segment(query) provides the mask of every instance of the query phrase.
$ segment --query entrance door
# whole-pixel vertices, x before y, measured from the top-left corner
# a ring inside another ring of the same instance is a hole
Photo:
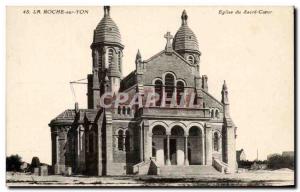
[[[171,165],[176,165],[177,163],[177,157],[176,150],[177,152],[176,147],[176,139],[170,139],[170,157]]]

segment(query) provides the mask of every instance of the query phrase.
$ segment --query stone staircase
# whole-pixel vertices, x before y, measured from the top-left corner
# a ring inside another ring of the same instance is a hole
[[[180,176],[205,175],[210,175],[221,174],[220,172],[216,170],[213,166],[201,165],[196,165],[182,166],[172,165],[170,166],[161,166],[160,169],[160,175],[165,176]]]

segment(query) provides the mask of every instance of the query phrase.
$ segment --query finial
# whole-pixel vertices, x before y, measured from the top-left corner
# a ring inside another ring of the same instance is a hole
[[[227,90],[227,87],[225,79],[223,85],[223,90]]]
[[[110,6],[104,6],[104,16],[109,16],[110,14]]]
[[[188,16],[187,15],[187,14],[185,9],[182,13],[181,20],[182,18],[182,25],[186,25],[187,23]]]
[[[136,56],[136,59],[141,59],[141,54],[139,48]]]
[[[140,63],[142,59],[141,58],[141,54],[138,48],[138,51],[136,55],[136,59],[135,62],[136,64]]]
[[[75,102],[75,112],[78,113],[79,111],[79,107],[78,102]]]
[[[173,38],[173,37],[170,32],[168,32],[164,35],[165,39],[166,37],[167,43],[165,48],[167,52],[171,52],[172,50],[171,38],[172,40]]]

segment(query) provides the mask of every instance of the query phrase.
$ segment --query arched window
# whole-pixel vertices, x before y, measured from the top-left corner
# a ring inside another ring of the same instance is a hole
[[[127,114],[130,115],[131,111],[130,107],[128,107],[127,110]]]
[[[214,142],[214,151],[219,151],[219,137],[217,132],[215,132],[214,135],[213,144]]]
[[[123,130],[119,130],[118,133],[118,140],[117,138],[118,142],[118,150],[123,150]]]
[[[125,106],[123,106],[122,111],[123,115],[127,114],[126,113],[126,109]]]
[[[155,83],[155,92],[159,97],[159,98],[156,103],[156,106],[160,106],[161,105],[162,91],[162,81],[160,80],[156,80]]]
[[[125,134],[126,132],[125,141],[125,149],[126,151],[130,151],[130,135],[128,130],[126,130]]]
[[[193,104],[196,105],[197,105],[198,101],[197,103],[197,96],[198,98],[197,93],[194,94],[194,99]]]
[[[90,153],[94,153],[94,147],[95,143],[94,138],[95,140],[94,135],[92,131],[90,134],[89,132],[89,151]]]
[[[99,58],[98,62],[100,62],[98,64],[100,69],[102,69],[102,61],[103,63],[102,58],[102,54],[99,54]]]
[[[195,136],[200,137],[202,134],[201,129],[195,126],[194,126],[190,128],[189,131],[189,136]]]
[[[194,57],[191,55],[188,56],[188,61],[190,64],[194,64]]]
[[[166,130],[163,126],[159,125],[157,125],[152,129],[152,133],[154,136],[161,135],[159,136],[163,135],[166,135]]]
[[[183,96],[184,90],[184,83],[182,81],[178,81],[177,84],[177,95],[176,100],[177,98],[177,104],[179,105],[181,100]]]
[[[101,69],[102,69],[102,54],[97,51],[99,50],[94,50],[95,63],[95,67]]]
[[[118,113],[120,116],[121,112],[121,108],[122,107],[118,106]]]
[[[214,118],[214,110],[212,108],[211,113],[211,118]]]
[[[111,49],[109,49],[108,54],[108,64],[111,65],[113,61],[113,50]]]
[[[171,103],[170,98],[172,98],[174,90],[174,81],[175,79],[173,75],[171,74],[167,74],[165,77],[165,86],[166,98],[169,98],[167,102],[166,100],[166,103],[169,104]]]
[[[215,112],[215,117],[218,118],[219,118],[219,111],[217,109]]]
[[[120,73],[122,71],[121,68],[121,51],[119,51],[118,56],[118,66]]]
[[[184,136],[184,131],[182,127],[175,125],[177,126],[174,126],[171,130],[171,135],[174,136]]]

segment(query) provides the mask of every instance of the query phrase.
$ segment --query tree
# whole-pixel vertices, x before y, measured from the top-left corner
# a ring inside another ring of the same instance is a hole
[[[40,166],[40,162],[38,157],[33,157],[31,162],[31,166],[30,166],[32,173],[34,170],[34,168],[36,168]]]
[[[20,171],[20,168],[22,164],[22,159],[19,155],[15,154],[17,155],[12,155],[8,157],[6,157],[6,171]]]
[[[268,160],[268,168],[273,169],[287,168],[294,169],[294,161],[293,157],[283,156],[279,155],[275,155],[271,157]]]

